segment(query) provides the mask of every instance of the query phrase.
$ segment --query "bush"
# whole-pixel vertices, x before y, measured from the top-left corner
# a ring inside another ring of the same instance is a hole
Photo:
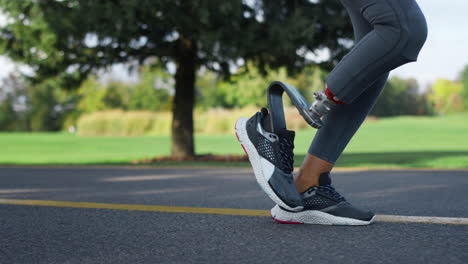
[[[463,91],[463,84],[460,82],[453,81],[445,79],[437,79],[431,88],[429,92],[429,97],[434,104],[435,110],[440,114],[446,114],[451,113],[462,112],[464,108],[462,95]]]
[[[77,122],[78,135],[83,136],[131,136],[154,135],[170,135],[171,127],[171,114],[167,112],[131,111],[125,112],[121,110],[116,110],[112,111],[102,111],[83,115]],[[195,111],[194,115],[195,119],[195,133],[202,134],[226,134],[233,133],[234,124],[239,117],[250,117],[259,109],[252,107],[245,108],[229,110],[223,109],[212,109],[205,112],[199,111]],[[295,108],[286,108],[285,112],[288,128],[293,130],[297,130],[309,127],[303,119],[298,113]]]
[[[397,77],[393,77],[388,80],[385,86],[374,107],[371,112],[371,116],[382,117],[386,117],[404,115],[433,115],[432,107],[426,95],[419,93],[419,85],[415,79],[402,79]]]
[[[115,110],[111,111],[102,111],[83,115],[77,122],[78,135],[85,136],[138,136],[148,134],[148,133],[166,135],[170,133],[170,123],[171,117],[169,113],[163,112],[157,113],[146,111],[136,111],[126,112],[119,110]]]

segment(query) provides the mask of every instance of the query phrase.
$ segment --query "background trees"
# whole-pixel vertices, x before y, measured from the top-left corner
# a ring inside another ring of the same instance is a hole
[[[463,100],[462,95],[463,91],[463,87],[462,83],[445,79],[437,79],[431,89],[429,96],[434,105],[436,111],[443,114],[448,113],[459,112],[463,110]]]
[[[461,95],[464,107],[464,110],[468,110],[468,65],[466,65],[463,70],[460,74],[459,81],[461,82],[462,86],[462,88]]]
[[[172,109],[173,113],[172,132],[172,154],[178,157],[194,155],[193,134],[193,109],[195,101],[195,83],[197,70],[202,67],[224,75],[230,75],[230,69],[251,60],[263,73],[267,65],[273,68],[285,66],[291,73],[313,62],[307,60],[304,55],[319,49],[329,49],[330,59],[320,65],[329,68],[346,50],[343,40],[349,39],[352,32],[345,13],[337,0],[317,1],[300,0],[256,1],[249,3],[239,0],[228,0],[224,1],[208,0],[183,1],[163,0],[156,1],[146,0],[133,1],[119,0],[110,1],[70,0],[59,1],[51,0],[36,1],[31,0],[17,1],[1,0],[0,7],[8,18],[8,23],[0,32],[0,52],[15,60],[29,65],[34,71],[33,82],[40,82],[50,78],[60,78],[64,88],[75,89],[90,73],[113,64],[134,61],[143,64],[155,56],[163,63],[175,63],[175,85]]]
[[[403,79],[396,77],[392,77],[387,82],[375,106],[371,112],[371,115],[382,117],[402,115],[428,115],[433,114],[431,103],[429,101],[426,93],[421,93],[419,90],[420,87],[415,79]]]
[[[80,114],[112,109],[133,110],[172,111],[172,155],[180,157],[194,155],[193,132],[193,107],[205,109],[214,107],[231,108],[249,105],[265,106],[264,90],[271,80],[283,80],[296,86],[310,99],[311,92],[322,88],[325,75],[348,49],[352,32],[346,14],[337,0],[317,1],[302,0],[254,1],[230,0],[223,1],[207,0],[179,1],[160,0],[110,1],[75,0],[32,0],[16,1],[0,0],[0,8],[7,18],[5,26],[0,29],[0,53],[31,68],[31,75],[15,76],[16,81],[4,81],[0,95],[0,130],[59,130],[75,123]],[[379,116],[389,116],[405,114],[431,114],[433,104],[440,113],[459,111],[468,105],[468,67],[461,73],[459,81],[437,82],[430,91],[420,95],[416,81],[391,78],[372,114]],[[118,81],[102,82],[98,76],[101,70],[119,63],[135,65],[139,72],[140,80],[131,84]],[[330,55],[325,61],[317,62],[311,55],[320,51]]]

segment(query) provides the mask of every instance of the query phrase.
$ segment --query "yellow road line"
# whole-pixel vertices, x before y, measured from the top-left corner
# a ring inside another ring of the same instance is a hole
[[[217,208],[186,207],[172,206],[146,205],[120,204],[84,202],[55,201],[47,200],[30,200],[8,199],[0,199],[0,204],[17,205],[42,206],[55,207],[84,208],[107,209],[119,210],[140,211],[170,212],[173,213],[186,213],[209,214],[233,215],[248,216],[270,216],[270,212],[266,210],[237,209]]]
[[[207,214],[229,215],[244,216],[270,216],[270,210],[264,210],[240,209],[218,208],[186,207],[174,206],[145,205],[123,204],[98,203],[88,202],[53,201],[49,200],[33,200],[11,199],[0,199],[0,204],[9,205],[39,206],[54,207],[77,208],[107,209],[116,210],[141,211],[165,212],[174,213],[184,213]],[[442,217],[410,216],[388,215],[377,215],[376,221],[381,222],[415,223],[438,224],[468,225],[468,218]]]
[[[163,165],[162,166],[156,165],[88,165],[84,164],[82,165],[78,164],[62,165],[27,165],[15,164],[7,165],[3,164],[5,165],[0,165],[0,169],[3,168],[26,168],[49,169],[60,169],[64,168],[75,169],[133,169],[137,170],[140,169],[179,169],[183,170],[200,169],[219,169],[252,170],[247,164],[245,167],[234,167],[212,166],[205,166]],[[464,171],[468,171],[468,168],[432,168],[428,167],[414,168],[408,168],[376,167],[335,167],[332,171],[341,172],[368,171]],[[295,167],[295,171],[299,169],[299,167]]]

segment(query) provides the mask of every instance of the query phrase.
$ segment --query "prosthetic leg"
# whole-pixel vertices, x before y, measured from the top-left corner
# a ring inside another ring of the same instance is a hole
[[[282,96],[284,92],[289,96],[294,106],[296,107],[300,114],[310,126],[318,129],[322,127],[323,123],[321,119],[334,105],[342,103],[330,97],[331,93],[326,94],[328,90],[319,91],[313,94],[315,101],[310,105],[301,93],[293,86],[277,81],[272,83],[271,83],[267,90],[268,104],[271,113],[271,126],[273,133],[280,129],[286,129],[286,124]]]

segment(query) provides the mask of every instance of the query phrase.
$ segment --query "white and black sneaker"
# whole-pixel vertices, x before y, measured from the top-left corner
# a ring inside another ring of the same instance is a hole
[[[302,200],[295,186],[293,176],[293,164],[294,132],[286,129],[281,129],[275,133],[271,133],[270,116],[267,109],[262,108],[261,112],[258,112],[249,119],[243,117],[236,122],[235,129],[237,137],[249,158],[249,160],[252,165],[257,182],[264,191],[275,203],[288,210],[293,211],[299,211],[303,209]]]
[[[308,224],[331,225],[369,225],[374,221],[375,215],[371,212],[360,209],[353,206],[331,186],[331,179],[328,172],[320,175],[320,182],[319,186],[315,186],[310,188],[301,194],[304,206],[303,211],[291,211],[287,208],[277,205],[271,209],[271,214],[274,220],[281,223],[292,224]]]

